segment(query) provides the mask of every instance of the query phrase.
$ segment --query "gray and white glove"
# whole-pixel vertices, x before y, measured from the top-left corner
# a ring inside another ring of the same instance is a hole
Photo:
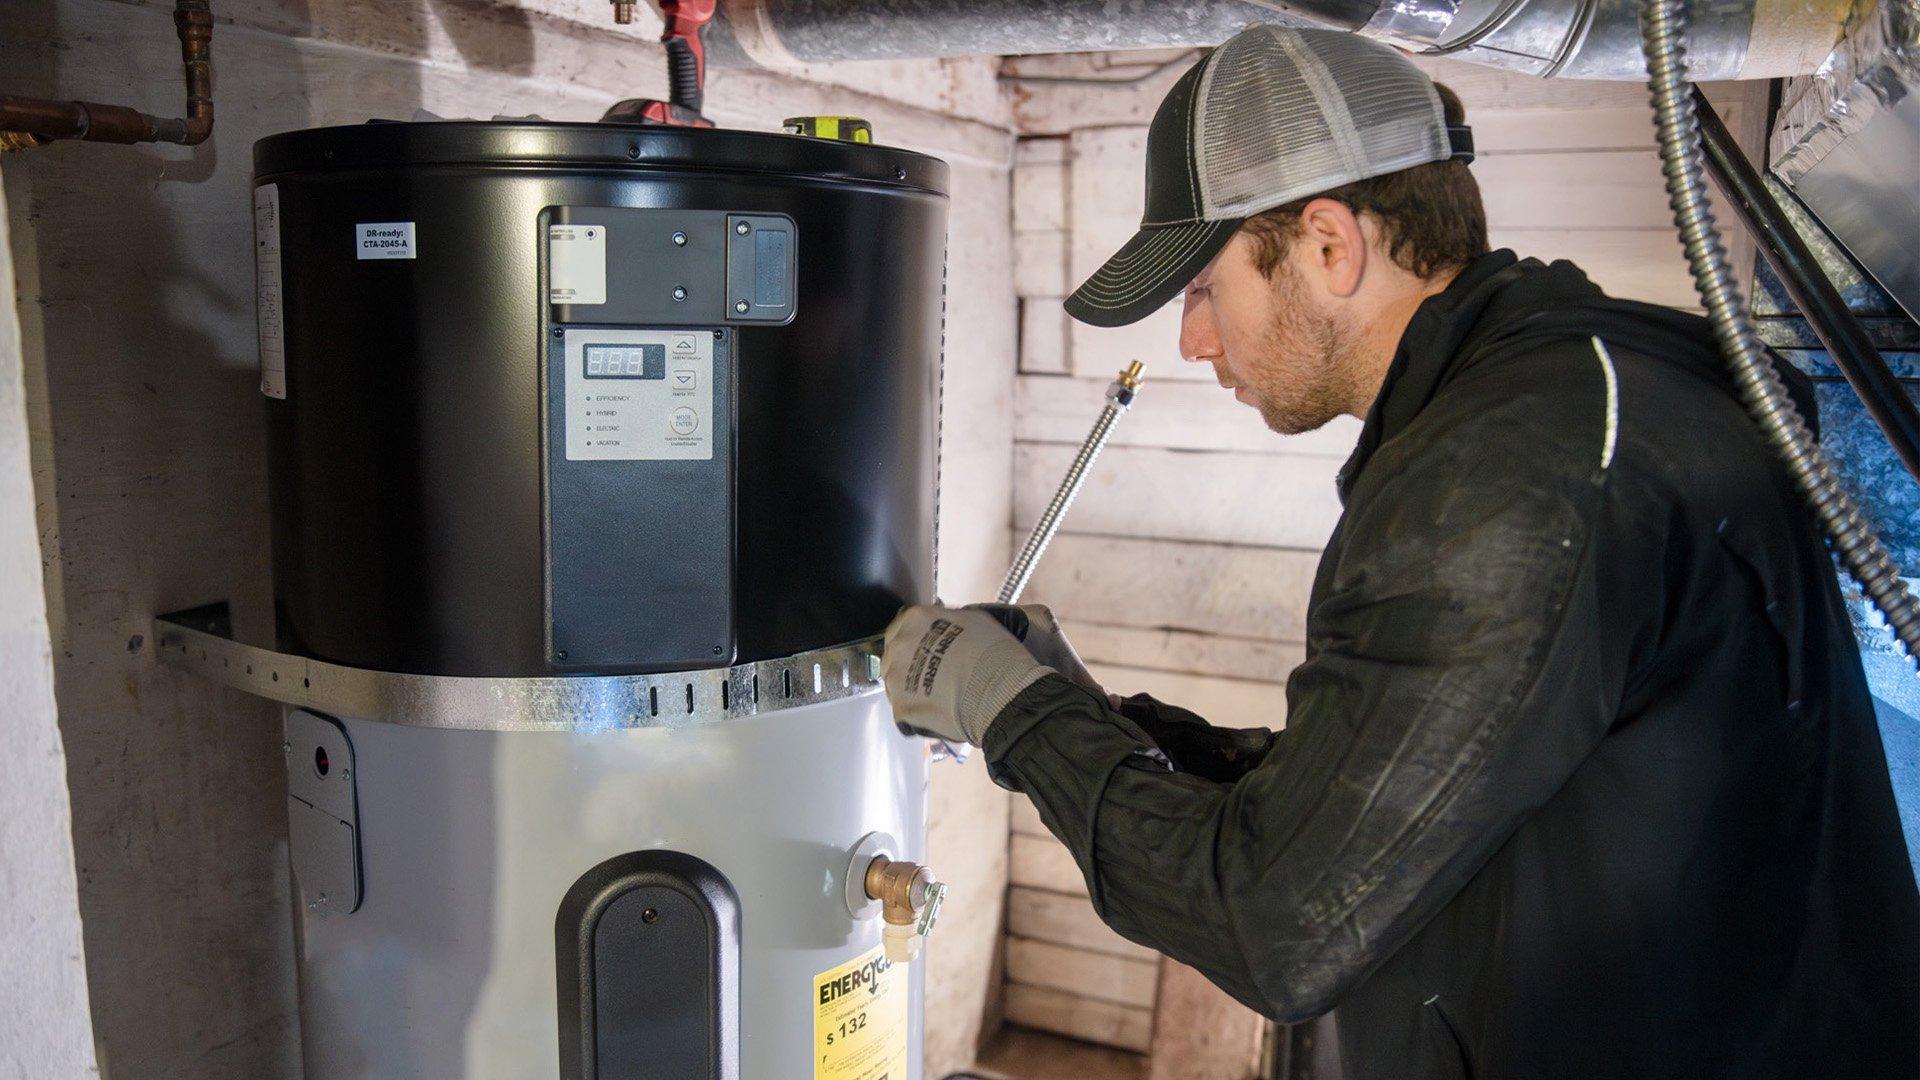
[[[969,606],[993,616],[1021,641],[1036,660],[1060,673],[1076,684],[1104,698],[1108,696],[1104,688],[1090,672],[1066,637],[1051,609],[1043,605],[1016,605],[989,603]]]
[[[930,604],[906,607],[885,632],[882,661],[883,681],[897,721],[908,727],[950,741],[980,745],[988,727],[1021,691],[1053,670],[1037,661],[1025,645],[991,614],[978,609],[953,609]]]

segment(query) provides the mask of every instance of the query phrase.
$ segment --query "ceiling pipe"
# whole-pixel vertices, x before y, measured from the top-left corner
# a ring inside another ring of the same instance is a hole
[[[1214,45],[1254,22],[1343,29],[1390,41],[1417,54],[1442,55],[1535,76],[1579,79],[1644,80],[1635,0],[1199,0],[1189,3],[1116,3],[1101,0],[722,0],[713,51],[715,65],[754,63],[775,67],[830,61],[1113,50]],[[1689,35],[1688,76],[1699,81],[1780,77],[1813,71],[1837,43],[1852,9],[1852,0],[1733,0],[1696,6]]]
[[[127,107],[82,101],[58,101],[0,94],[0,150],[16,150],[64,139],[130,144],[160,142],[195,146],[210,137],[213,121],[211,41],[213,22],[208,0],[177,0],[174,20],[182,54],[186,95],[185,116],[162,118]]]

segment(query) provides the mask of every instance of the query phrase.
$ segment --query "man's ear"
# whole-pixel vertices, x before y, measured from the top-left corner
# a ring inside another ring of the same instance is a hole
[[[1365,233],[1357,214],[1345,204],[1331,198],[1315,198],[1302,207],[1300,219],[1303,244],[1298,248],[1306,261],[1308,272],[1319,278],[1321,286],[1333,296],[1343,299],[1352,297],[1358,290],[1367,270],[1369,251]]]

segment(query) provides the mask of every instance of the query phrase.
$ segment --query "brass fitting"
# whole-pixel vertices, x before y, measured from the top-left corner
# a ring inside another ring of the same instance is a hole
[[[1117,377],[1117,381],[1126,389],[1130,391],[1138,389],[1143,382],[1143,363],[1135,359],[1129,363],[1128,367],[1120,372]]]
[[[869,864],[864,880],[868,896],[882,903],[882,917],[888,923],[896,925],[911,925],[917,922],[926,904],[925,889],[935,883],[934,875],[926,868],[910,862],[891,860],[886,855],[878,855]]]
[[[0,153],[23,150],[46,144],[48,140],[28,132],[20,131],[0,131]]]
[[[927,935],[931,932],[947,893],[947,886],[939,882],[930,869],[915,863],[893,860],[884,855],[876,855],[868,865],[863,879],[867,896],[882,903],[883,943],[888,959],[895,962],[911,961],[920,955]]]
[[[634,21],[635,9],[634,0],[612,0],[615,24],[626,25],[630,24]]]

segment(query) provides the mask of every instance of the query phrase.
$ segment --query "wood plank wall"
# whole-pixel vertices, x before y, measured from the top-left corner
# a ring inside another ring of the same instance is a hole
[[[1048,82],[1022,88],[1015,111],[1023,131],[1014,169],[1015,285],[1022,303],[1013,488],[1016,544],[1039,515],[1099,409],[1108,380],[1131,359],[1146,363],[1148,382],[1134,411],[1124,418],[1031,584],[1029,599],[1053,605],[1095,673],[1116,691],[1149,691],[1228,726],[1283,724],[1285,678],[1301,657],[1307,595],[1319,552],[1340,512],[1332,481],[1360,426],[1345,418],[1311,434],[1280,438],[1212,382],[1209,368],[1182,363],[1177,353],[1178,303],[1127,329],[1096,329],[1067,321],[1059,299],[1131,235],[1141,214],[1145,124],[1182,63],[1143,83],[1111,88]],[[1473,167],[1488,207],[1492,244],[1548,259],[1571,258],[1613,294],[1689,308],[1698,306],[1668,214],[1644,89],[1636,84],[1552,83],[1441,61],[1425,65],[1463,97],[1480,154]],[[1015,798],[1010,845],[1006,1016],[1017,1023],[1122,1047],[1145,1050],[1153,1027],[1155,954],[1112,935],[1094,917],[1078,868],[1024,799]],[[1730,125],[1758,146],[1765,85],[1715,88]]]

